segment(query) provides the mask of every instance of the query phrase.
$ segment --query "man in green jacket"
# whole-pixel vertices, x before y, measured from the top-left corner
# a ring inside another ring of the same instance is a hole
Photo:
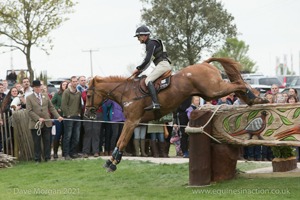
[[[76,89],[76,87],[78,83],[77,77],[72,75],[70,85],[64,92],[63,91],[61,108],[65,118],[64,125],[63,148],[63,156],[64,156],[66,160],[70,160],[72,158],[78,158],[78,156],[77,147],[79,143],[80,134],[81,120],[80,122],[81,116],[82,107],[81,102],[81,92]]]

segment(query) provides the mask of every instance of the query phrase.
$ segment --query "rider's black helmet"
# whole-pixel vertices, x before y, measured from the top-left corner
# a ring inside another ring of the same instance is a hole
[[[136,37],[140,35],[150,35],[150,31],[149,28],[143,25],[143,26],[138,27],[136,30],[135,36],[133,37]]]

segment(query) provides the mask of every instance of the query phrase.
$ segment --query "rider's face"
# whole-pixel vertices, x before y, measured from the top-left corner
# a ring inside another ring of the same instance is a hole
[[[147,35],[138,35],[137,37],[140,42],[141,43],[145,43],[146,39],[147,39]]]

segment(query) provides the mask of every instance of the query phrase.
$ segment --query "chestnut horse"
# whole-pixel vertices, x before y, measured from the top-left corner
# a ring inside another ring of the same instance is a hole
[[[186,99],[190,96],[196,95],[201,97],[206,100],[216,99],[227,95],[234,92],[240,98],[249,105],[261,103],[266,103],[265,100],[254,95],[256,90],[252,89],[248,84],[244,82],[238,69],[239,64],[233,60],[228,58],[211,58],[203,63],[189,66],[171,76],[171,81],[170,86],[159,92],[158,97],[161,106],[160,110],[145,111],[144,108],[152,103],[150,96],[142,93],[139,89],[140,81],[117,76],[104,77],[95,77],[90,81],[87,93],[86,107],[85,116],[91,119],[95,117],[95,112],[101,103],[107,99],[111,99],[118,103],[123,108],[123,112],[126,120],[117,144],[110,158],[104,165],[108,172],[115,171],[117,165],[121,160],[123,151],[128,143],[133,133],[134,128],[141,122],[147,122],[154,119],[158,119],[174,110]],[[218,69],[209,63],[215,61],[221,63],[228,77],[231,82],[223,80]]]

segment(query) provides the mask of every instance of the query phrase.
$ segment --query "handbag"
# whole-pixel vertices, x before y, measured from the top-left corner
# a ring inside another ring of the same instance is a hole
[[[51,129],[51,133],[52,135],[56,135],[56,126],[54,124]]]
[[[171,137],[170,142],[171,143],[173,144],[174,143],[180,140],[180,137],[177,135],[175,135]]]

